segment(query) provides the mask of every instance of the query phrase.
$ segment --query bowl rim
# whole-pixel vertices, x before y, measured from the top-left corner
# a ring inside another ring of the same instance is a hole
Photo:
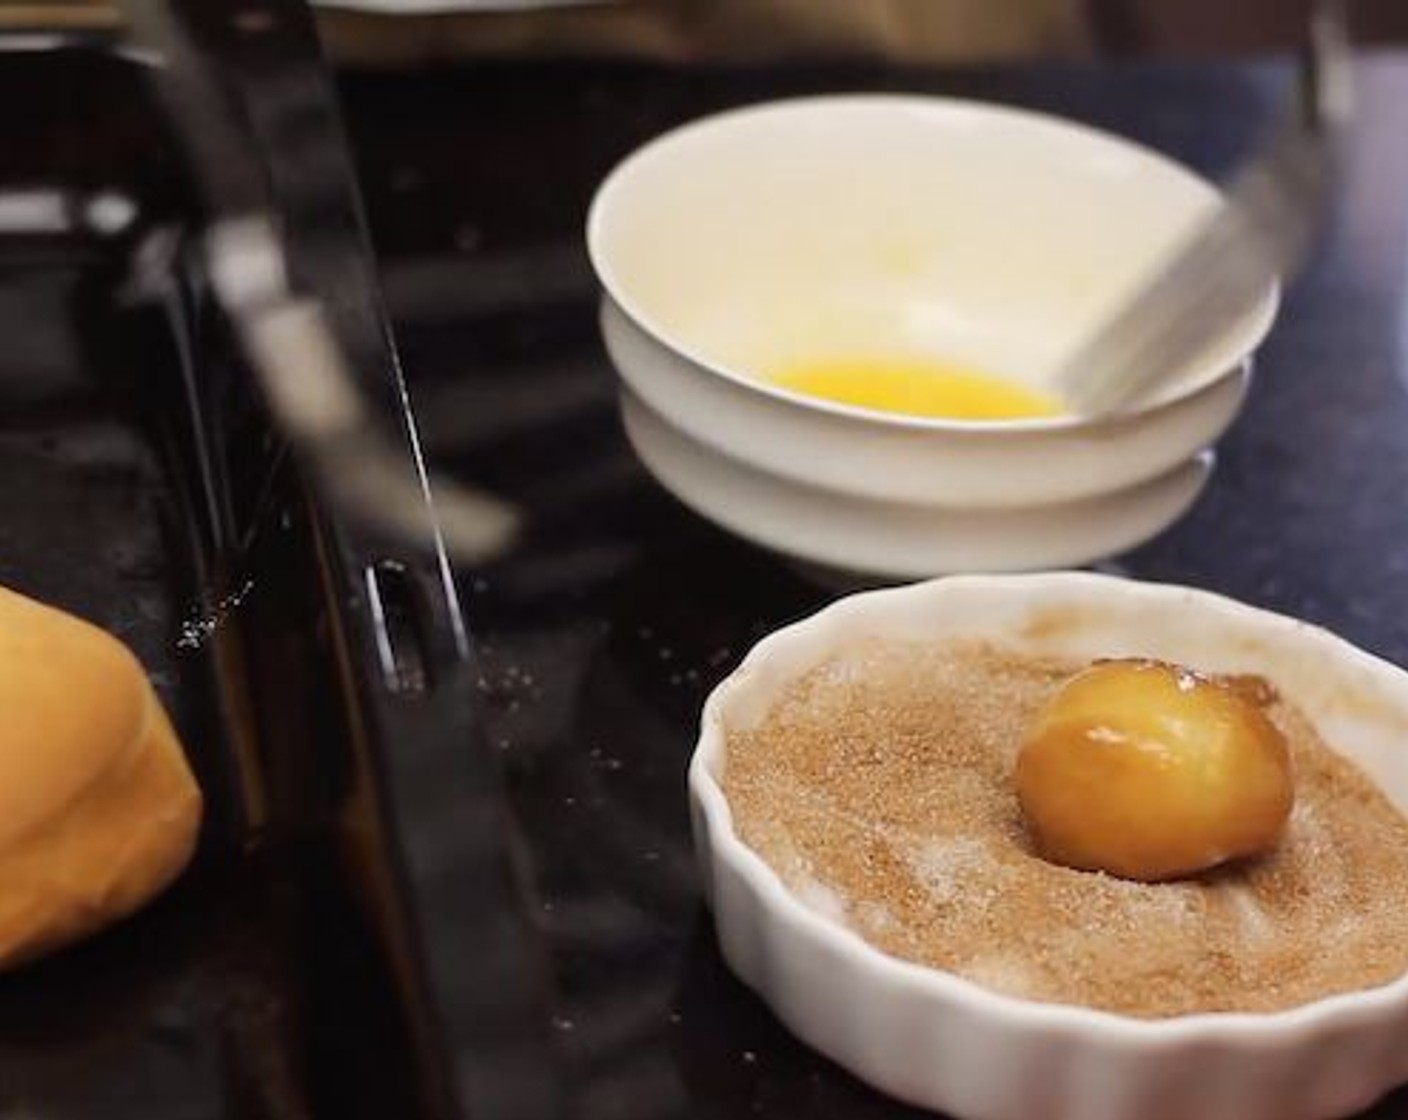
[[[709,850],[698,853],[705,868],[722,861],[739,876],[764,911],[849,960],[851,967],[884,982],[902,984],[933,1002],[1015,1028],[1068,1031],[1132,1049],[1154,1050],[1197,1040],[1254,1045],[1281,1045],[1336,1027],[1354,1025],[1408,1005],[1408,972],[1373,988],[1337,993],[1281,1010],[1266,1012],[1203,1012],[1147,1019],[1080,1005],[1040,1001],[994,991],[958,974],[891,956],[867,941],[857,932],[809,908],[784,882],[770,864],[737,836],[728,799],[711,769],[724,752],[723,714],[733,689],[779,649],[804,640],[811,631],[826,631],[847,615],[866,616],[873,604],[974,588],[1011,590],[1098,586],[1112,595],[1189,600],[1206,609],[1279,631],[1289,640],[1308,640],[1379,675],[1394,675],[1408,700],[1408,671],[1358,647],[1323,627],[1208,591],[1170,583],[1148,582],[1091,572],[1054,572],[951,576],[846,595],[818,611],[764,636],[711,692],[703,707],[699,736],[688,769],[688,790],[705,823]]]
[[[602,288],[627,319],[663,347],[703,371],[750,392],[808,410],[897,429],[948,432],[1038,432],[1090,428],[1155,413],[1200,395],[1237,371],[1263,343],[1275,323],[1281,300],[1281,280],[1274,277],[1240,333],[1242,341],[1220,362],[1207,362],[1194,367],[1180,391],[1160,395],[1109,415],[1091,418],[1065,412],[1051,417],[964,420],[885,411],[815,397],[755,378],[732,366],[706,359],[696,346],[671,337],[627,293],[614,268],[606,244],[605,226],[623,183],[643,164],[663,158],[673,149],[691,142],[698,134],[729,128],[760,117],[806,114],[851,107],[891,108],[909,113],[955,112],[1000,119],[1068,134],[1082,142],[1096,142],[1122,151],[1202,192],[1210,201],[1224,198],[1223,192],[1205,176],[1157,149],[1078,120],[1035,109],[972,98],[901,92],[843,92],[768,99],[736,106],[687,121],[649,139],[620,159],[600,182],[590,202],[584,226],[588,258]]]

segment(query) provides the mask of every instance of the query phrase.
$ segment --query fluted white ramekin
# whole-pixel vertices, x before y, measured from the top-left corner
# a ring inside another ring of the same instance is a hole
[[[1401,811],[1408,808],[1408,674],[1319,628],[1198,590],[1075,573],[1019,576],[962,576],[851,596],[762,640],[708,699],[689,777],[695,839],[723,953],[733,970],[760,994],[795,1034],[872,1085],[899,1098],[968,1120],[1312,1120],[1353,1114],[1408,1077],[1408,979],[1270,1014],[1219,1013],[1147,1020],[996,994],[960,977],[887,956],[836,921],[802,904],[766,862],[737,838],[721,783],[728,729],[760,720],[786,684],[856,641],[877,636],[930,641],[982,637],[1035,653],[1073,657],[1152,656],[1218,671],[1261,674],[1304,710],[1334,749],[1355,761]]]

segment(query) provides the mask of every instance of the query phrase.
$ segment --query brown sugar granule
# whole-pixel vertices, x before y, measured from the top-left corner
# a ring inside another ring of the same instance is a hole
[[[1331,751],[1286,698],[1275,698],[1270,712],[1289,740],[1296,772],[1297,803],[1278,848],[1258,861],[1182,882],[1147,884],[1056,866],[1037,857],[1025,832],[1012,783],[1015,756],[1034,713],[1080,664],[1045,660],[979,643],[932,645],[874,641],[831,661],[795,682],[759,726],[728,732],[723,783],[741,838],[767,860],[799,897],[896,957],[954,972],[995,990],[1036,1000],[1082,1005],[1145,1018],[1218,1011],[1270,1011],[1388,982],[1408,970],[1408,823],[1356,767]]]

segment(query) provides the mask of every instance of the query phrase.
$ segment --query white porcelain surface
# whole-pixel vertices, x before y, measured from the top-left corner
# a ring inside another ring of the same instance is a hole
[[[457,12],[503,12],[577,6],[604,2],[604,0],[313,0],[314,6],[337,9],[364,11],[390,15],[424,15]]]
[[[603,302],[601,321],[607,349],[627,386],[702,446],[756,465],[768,472],[840,493],[896,501],[971,508],[985,508],[1067,501],[1138,483],[1162,474],[1213,442],[1237,415],[1249,378],[1245,363],[1153,415],[1136,414],[1091,424],[992,425],[908,421],[760,390],[751,383],[711,375],[636,325],[609,299]]]
[[[957,636],[989,638],[1035,652],[1074,657],[1151,655],[1218,671],[1259,672],[1296,701],[1335,748],[1354,760],[1402,811],[1408,807],[1408,674],[1322,630],[1207,593],[1085,574],[1066,573],[1022,576],[962,576],[853,596],[764,639],[707,700],[689,779],[697,851],[725,958],[797,1035],[871,1084],[897,1097],[969,1120],[1314,1120],[1353,1114],[1408,1077],[1408,977],[1366,992],[1335,996],[1280,1013],[1195,1015],[1152,1021],[998,995],[958,977],[888,957],[839,924],[802,904],[764,861],[737,839],[720,782],[727,729],[761,719],[786,683],[864,635],[940,641]]]
[[[967,423],[887,414],[808,398],[759,379],[791,361],[872,355],[956,360],[1040,386],[1061,357],[1218,198],[1212,186],[1153,152],[1073,123],[1002,107],[934,98],[867,95],[803,99],[734,111],[686,126],[649,144],[624,161],[601,186],[588,219],[588,248],[604,289],[602,328],[613,363],[633,393],[700,447],[814,489],[890,503],[976,510],[1070,502],[1157,479],[1213,443],[1235,416],[1246,388],[1247,360],[1275,315],[1274,288],[1245,322],[1209,346],[1161,400],[1126,416],[1094,423],[1073,420]],[[1022,565],[1014,553],[1000,567]]]
[[[1133,547],[1176,521],[1200,495],[1214,464],[1210,450],[1178,463],[1161,475],[1123,488],[1076,499],[1028,506],[952,507],[858,496],[794,480],[714,451],[683,432],[626,388],[621,396],[624,427],[637,454],[659,482],[692,509],[742,537],[785,554],[832,568],[903,580],[939,572],[1024,570],[1079,566]]]

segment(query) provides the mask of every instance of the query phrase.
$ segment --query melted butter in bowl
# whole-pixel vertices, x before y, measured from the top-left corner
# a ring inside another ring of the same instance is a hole
[[[898,357],[894,358],[846,358],[799,362],[784,367],[766,379],[771,383],[805,395],[876,411],[921,417],[977,421],[1035,419],[1059,416],[1064,410],[1055,397],[1015,381],[964,365],[925,358]]]
[[[1208,344],[1167,396],[1117,418],[1090,422],[1042,395],[1052,373],[1166,253],[1219,206],[1217,190],[1158,154],[1079,124],[957,99],[863,95],[798,99],[749,107],[690,123],[629,155],[601,185],[588,217],[588,250],[604,290],[600,321],[607,352],[621,375],[624,430],[648,470],[683,503],[732,533],[809,565],[901,580],[954,571],[1060,568],[1110,557],[1146,540],[1187,512],[1212,469],[1210,450],[1242,404],[1250,355],[1270,323],[1277,293],[1270,286],[1253,316]]]

